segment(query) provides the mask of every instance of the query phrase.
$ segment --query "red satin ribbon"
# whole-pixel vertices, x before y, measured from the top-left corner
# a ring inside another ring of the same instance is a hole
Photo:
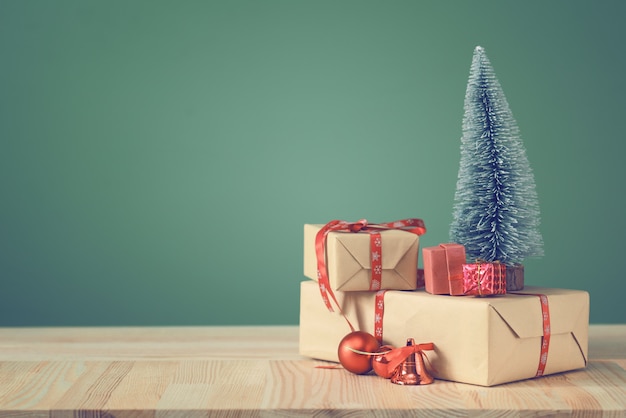
[[[373,230],[370,234],[370,251],[371,273],[370,284],[369,291],[375,291],[380,290],[381,286],[382,276],[382,240],[379,232]]]
[[[535,296],[539,297],[541,305],[542,315],[543,333],[541,341],[541,346],[540,357],[536,377],[543,376],[547,362],[549,350],[551,331],[548,297],[544,294],[522,293],[515,292],[514,294],[521,295]]]
[[[416,354],[423,351],[429,351],[434,350],[434,344],[431,342],[408,346],[404,346],[392,349],[380,355],[385,359],[384,365],[385,364],[388,373],[390,373],[409,357],[411,354],[415,353]]]
[[[464,246],[454,243],[447,243],[445,244],[439,244],[439,247],[443,249],[444,253],[449,292],[450,295],[463,295],[463,274],[462,265],[465,261],[465,250]],[[455,272],[451,271],[451,265],[454,264],[450,261],[455,261]],[[461,260],[461,267],[457,264]]]
[[[383,329],[384,307],[384,297],[386,290],[381,290],[376,293],[375,304],[375,310],[374,331],[374,335],[382,346],[383,334]]]
[[[370,224],[364,219],[351,223],[339,220],[334,220],[327,223],[316,235],[315,247],[317,259],[318,275],[318,283],[321,295],[324,302],[329,311],[334,312],[331,301],[332,300],[346,320],[353,332],[354,328],[343,312],[330,286],[327,269],[326,260],[326,252],[325,248],[327,235],[331,232],[365,232],[371,234],[370,240],[370,244],[372,275],[372,280],[370,284],[370,289],[375,290],[376,285],[374,280],[378,280],[378,287],[380,287],[380,278],[382,275],[382,249],[379,231],[396,229],[413,233],[417,235],[423,235],[426,231],[423,220],[415,218],[410,218],[393,222],[378,224]],[[377,236],[379,241],[375,240]]]

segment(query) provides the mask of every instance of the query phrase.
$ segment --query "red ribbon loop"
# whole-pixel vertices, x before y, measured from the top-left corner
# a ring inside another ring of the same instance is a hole
[[[374,337],[378,340],[380,345],[384,344],[383,343],[383,329],[384,307],[384,296],[387,290],[381,290],[376,293],[375,302],[375,307],[374,330]]]
[[[423,343],[415,345],[398,347],[390,350],[381,355],[385,361],[383,361],[389,373],[399,366],[403,362],[412,354],[416,354],[425,351],[430,351],[434,350],[434,344],[431,342],[427,343]]]
[[[368,223],[366,219],[362,219],[358,221],[357,222],[348,224],[349,230],[351,232],[358,232],[367,227]]]

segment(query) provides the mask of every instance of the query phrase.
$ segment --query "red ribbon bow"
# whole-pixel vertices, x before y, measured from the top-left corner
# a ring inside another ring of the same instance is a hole
[[[415,345],[398,347],[399,348],[394,348],[380,355],[384,360],[383,364],[385,365],[386,371],[389,374],[407,359],[412,354],[417,354],[427,350],[429,351],[434,350],[434,344],[430,342],[428,343],[423,343]],[[425,357],[425,353],[423,353]]]

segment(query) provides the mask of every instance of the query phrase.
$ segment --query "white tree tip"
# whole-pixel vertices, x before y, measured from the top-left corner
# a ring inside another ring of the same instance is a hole
[[[484,52],[484,48],[480,46],[476,46],[475,48],[475,52]]]

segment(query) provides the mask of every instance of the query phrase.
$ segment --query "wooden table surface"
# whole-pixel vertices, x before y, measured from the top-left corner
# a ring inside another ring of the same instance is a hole
[[[285,326],[257,327],[144,327],[92,328],[0,328],[0,416],[83,417],[95,416],[102,417],[293,416],[464,416],[607,416],[626,417],[626,325],[592,325],[590,329],[589,362],[586,369],[492,387],[483,387],[438,380],[427,386],[397,386],[375,375],[355,376],[342,369],[322,369],[314,366],[326,363],[302,357],[298,353],[298,328]]]

